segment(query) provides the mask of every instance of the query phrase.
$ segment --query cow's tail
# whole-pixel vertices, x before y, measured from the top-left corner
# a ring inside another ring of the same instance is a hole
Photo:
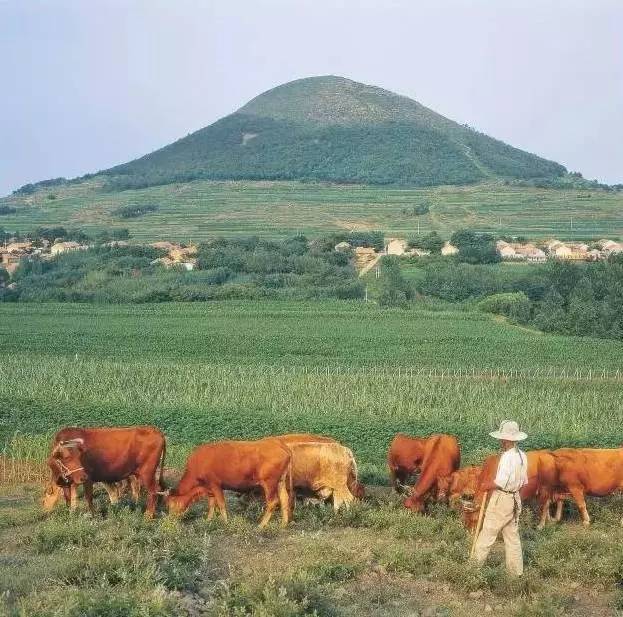
[[[359,482],[358,466],[355,458],[353,452],[349,449],[350,461],[350,467],[348,475],[347,483],[349,490],[353,496],[357,497],[361,497],[361,486]]]
[[[288,447],[289,455],[290,453],[286,474],[286,483],[288,494],[288,499],[289,515],[291,519],[293,516],[294,508],[296,497],[294,490],[293,477],[293,470],[292,461],[293,455],[292,451]]]
[[[163,439],[163,445],[162,449],[160,462],[159,481],[160,491],[165,491],[164,480],[164,468],[166,452],[166,439]]]

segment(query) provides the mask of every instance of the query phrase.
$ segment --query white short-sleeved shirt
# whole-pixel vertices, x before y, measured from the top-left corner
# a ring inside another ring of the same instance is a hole
[[[528,464],[526,455],[517,446],[506,451],[501,455],[497,470],[496,476],[494,481],[497,486],[503,490],[509,492],[517,492],[528,483]]]

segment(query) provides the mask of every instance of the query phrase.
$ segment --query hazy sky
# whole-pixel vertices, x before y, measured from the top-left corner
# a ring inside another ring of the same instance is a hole
[[[283,82],[312,75],[335,74],[383,87],[413,98],[447,116],[514,145],[560,162],[590,178],[623,183],[623,2],[619,0],[332,0],[0,0],[0,195],[25,183],[58,176],[74,177],[135,158],[229,114],[257,94]]]

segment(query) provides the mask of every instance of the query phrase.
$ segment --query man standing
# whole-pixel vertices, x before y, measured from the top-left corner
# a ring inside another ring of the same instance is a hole
[[[498,431],[489,434],[501,442],[501,454],[495,478],[484,486],[483,505],[489,493],[490,497],[485,513],[483,525],[474,548],[474,559],[481,565],[486,559],[492,546],[501,531],[504,541],[507,570],[513,575],[521,576],[523,572],[523,559],[521,543],[518,528],[518,522],[521,506],[520,489],[528,483],[526,454],[517,447],[517,443],[527,438],[526,434],[520,431],[517,422],[508,420],[502,422]]]

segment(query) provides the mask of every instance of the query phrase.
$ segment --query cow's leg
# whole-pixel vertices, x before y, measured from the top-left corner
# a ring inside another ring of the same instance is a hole
[[[343,504],[346,508],[349,508],[354,498],[346,486],[336,488],[333,492],[333,501],[334,511],[338,511]]]
[[[538,529],[542,529],[545,527],[546,523],[549,518],[549,511],[551,503],[551,496],[547,491],[543,494],[539,495],[538,502],[540,518],[539,516],[539,522],[537,526]]]
[[[208,503],[207,521],[211,521],[213,519],[215,512],[215,498],[213,494],[208,493],[207,497]]]
[[[590,517],[587,510],[584,493],[583,489],[579,486],[572,486],[574,487],[569,487],[569,491],[578,508],[582,519],[583,525],[588,526],[590,523]]]
[[[266,506],[265,511],[259,523],[259,527],[262,528],[266,526],[270,520],[275,509],[279,505],[278,490],[276,485],[270,482],[263,481],[261,484],[265,496]]]
[[[222,518],[225,523],[228,521],[228,517],[225,497],[223,491],[221,487],[216,485],[212,485],[209,490],[216,502],[216,506],[217,506],[220,512]]]
[[[133,500],[137,503],[140,497],[141,485],[139,480],[136,475],[131,475],[128,480],[130,485],[130,488]]]
[[[78,505],[77,500],[77,486],[72,483],[68,488],[64,489],[65,493],[65,500],[69,503],[70,511],[75,511]]]
[[[562,520],[563,508],[564,504],[564,500],[561,496],[557,496],[556,501],[556,510],[554,518],[555,522],[558,523]]]
[[[290,508],[291,504],[290,500],[290,496],[287,485],[288,483],[288,475],[284,473],[284,476],[280,479],[278,487],[278,494],[282,519],[281,524],[284,528],[290,521],[291,513]]]
[[[114,505],[118,503],[120,490],[119,489],[120,484],[110,483],[104,483],[104,486],[109,498],[111,504]]]
[[[93,516],[95,515],[95,511],[93,503],[93,483],[89,480],[85,480],[84,485],[84,494],[89,510]],[[73,484],[72,489],[75,495],[76,488]]]
[[[145,516],[152,519],[155,515],[157,500],[157,493],[159,490],[159,485],[156,479],[156,471],[153,465],[147,465],[139,469],[136,473],[136,482],[141,486],[145,487],[147,494],[147,501],[146,505]]]

